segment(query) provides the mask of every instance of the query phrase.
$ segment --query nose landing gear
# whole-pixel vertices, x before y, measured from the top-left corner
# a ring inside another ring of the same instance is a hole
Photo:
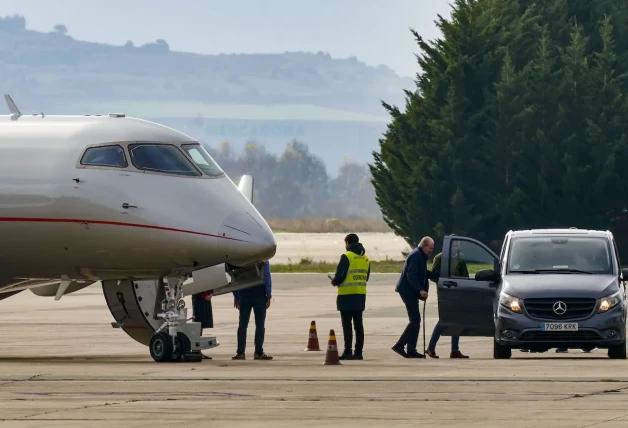
[[[151,357],[157,362],[184,361],[201,361],[200,353],[196,352],[220,346],[215,336],[201,336],[201,323],[188,321],[182,286],[187,277],[174,277],[165,280],[140,280],[136,281],[126,280],[106,280],[102,282],[104,295],[108,306],[116,322],[112,323],[112,327],[121,329],[132,338],[149,348]]]
[[[178,277],[168,277],[166,282],[159,280],[158,287],[162,287],[166,298],[161,301],[161,312],[157,313],[157,318],[162,319],[163,323],[155,332],[150,342],[149,347],[151,356],[156,362],[181,361],[200,361],[195,354],[191,354],[192,347],[191,336],[195,343],[195,347],[204,349],[218,345],[214,338],[206,338],[211,342],[205,346],[201,345],[202,338],[187,329],[187,311],[183,297],[183,283],[188,279],[187,275]],[[179,331],[182,327],[188,332]]]

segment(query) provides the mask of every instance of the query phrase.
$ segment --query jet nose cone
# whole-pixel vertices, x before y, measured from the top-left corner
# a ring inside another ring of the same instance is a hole
[[[240,266],[253,263],[257,263],[269,260],[275,255],[277,246],[272,230],[260,216],[247,212],[231,214],[226,219],[219,230],[218,249],[223,251],[228,263]]]

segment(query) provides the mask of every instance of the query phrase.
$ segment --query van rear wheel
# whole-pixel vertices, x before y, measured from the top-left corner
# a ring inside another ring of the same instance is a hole
[[[511,348],[507,346],[501,345],[494,339],[494,359],[510,359],[512,355],[512,350]]]
[[[610,346],[608,350],[608,357],[612,359],[625,359],[627,358],[626,347],[626,341],[624,340],[620,345]]]

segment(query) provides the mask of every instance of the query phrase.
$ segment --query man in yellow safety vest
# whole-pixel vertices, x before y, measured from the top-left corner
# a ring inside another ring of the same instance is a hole
[[[345,247],[346,251],[341,257],[336,270],[335,276],[330,283],[338,287],[337,310],[340,311],[344,338],[344,351],[340,358],[342,360],[363,360],[364,331],[363,324],[363,313],[365,309],[367,281],[370,275],[370,261],[365,254],[365,250],[356,234],[350,234],[345,237]],[[355,329],[356,340],[355,347],[355,353],[352,354],[352,322]]]

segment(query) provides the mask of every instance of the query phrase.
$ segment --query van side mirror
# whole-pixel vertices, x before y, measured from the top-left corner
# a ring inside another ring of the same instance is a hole
[[[623,268],[621,271],[623,280],[626,281],[628,281],[628,268]]]
[[[476,273],[475,278],[476,281],[482,281],[495,282],[499,279],[499,275],[493,270],[488,269],[484,270],[481,270]]]

